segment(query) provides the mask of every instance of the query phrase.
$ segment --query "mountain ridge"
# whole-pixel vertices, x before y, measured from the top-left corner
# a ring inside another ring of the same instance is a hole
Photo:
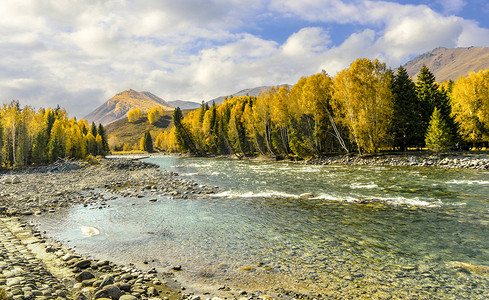
[[[440,47],[419,55],[406,63],[403,66],[411,77],[416,80],[418,74],[423,65],[426,65],[435,76],[437,81],[440,82],[451,80],[455,81],[461,76],[467,77],[470,72],[477,72],[481,70],[489,69],[489,47],[471,47],[461,48],[463,47],[449,49],[444,47]]]
[[[139,92],[132,89],[127,90],[117,94],[108,100],[85,117],[88,122],[100,123],[104,125],[108,124],[125,117],[128,111],[138,108],[144,113],[155,107],[162,107],[166,110],[174,110],[173,106],[161,98],[147,91]]]

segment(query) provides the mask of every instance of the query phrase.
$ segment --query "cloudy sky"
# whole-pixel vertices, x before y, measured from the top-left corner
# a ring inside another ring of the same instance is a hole
[[[233,93],[245,88],[286,83],[295,84],[299,78],[325,70],[332,75],[348,66],[354,60],[361,57],[378,58],[392,67],[397,67],[417,55],[440,46],[447,47],[489,46],[489,3],[485,0],[407,0],[385,1],[344,0],[103,0],[0,0],[0,98],[3,104],[17,98],[23,105],[30,105],[36,108],[60,105],[66,108],[70,116],[83,117],[118,92],[131,88],[140,91],[149,91],[167,100],[189,100],[198,102]]]

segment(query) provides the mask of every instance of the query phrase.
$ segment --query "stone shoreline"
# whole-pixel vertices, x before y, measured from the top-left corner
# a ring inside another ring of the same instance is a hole
[[[60,161],[52,165],[0,173],[0,285],[0,299],[5,296],[9,299],[100,299],[104,298],[125,300],[146,299],[199,299],[201,297],[185,293],[185,289],[174,279],[174,273],[179,271],[179,265],[159,273],[155,268],[144,272],[132,266],[120,266],[108,261],[101,261],[81,256],[60,243],[45,237],[23,218],[32,215],[49,214],[73,205],[81,205],[97,207],[101,209],[109,205],[109,200],[119,197],[146,198],[153,195],[183,198],[208,195],[216,192],[217,188],[198,185],[191,181],[180,179],[177,174],[170,172],[161,172],[157,166],[132,159],[103,159],[100,164],[90,165],[80,162]],[[110,198],[106,195],[116,195]]]
[[[398,154],[358,155],[348,155],[323,157],[306,161],[307,164],[324,165],[368,166],[382,166],[405,167],[434,167],[452,169],[466,169],[489,170],[489,155],[484,153],[458,152],[452,152],[445,154],[435,154],[427,152],[406,152]]]

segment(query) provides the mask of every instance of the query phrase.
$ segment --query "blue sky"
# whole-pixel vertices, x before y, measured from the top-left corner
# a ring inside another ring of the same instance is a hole
[[[205,1],[187,0],[65,0],[1,0],[0,7],[0,96],[4,104],[16,98],[23,105],[30,105],[36,108],[59,105],[66,108],[71,116],[83,117],[118,92],[129,89],[152,92],[166,100],[189,100],[198,102],[233,93],[243,89],[262,85],[295,84],[299,78],[325,70],[333,76],[359,57],[378,58],[394,69],[417,55],[441,46],[448,47],[489,46],[489,4],[486,0],[384,1],[349,0],[209,0]]]

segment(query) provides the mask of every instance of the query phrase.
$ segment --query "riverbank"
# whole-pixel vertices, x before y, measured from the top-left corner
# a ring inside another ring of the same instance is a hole
[[[49,214],[73,205],[81,205],[102,209],[110,204],[110,200],[119,197],[133,197],[148,201],[149,196],[154,195],[182,198],[216,193],[217,188],[198,185],[191,181],[180,179],[173,172],[161,172],[156,166],[133,159],[110,159],[91,165],[79,162],[62,161],[51,165],[18,170],[11,170],[0,174],[0,255],[2,259],[0,263],[0,289],[5,290],[9,299],[49,299],[56,298],[79,299],[108,298],[124,300],[154,298],[167,299],[198,298],[185,293],[185,289],[174,278],[174,272],[180,271],[178,266],[162,272],[152,269],[143,272],[132,265],[128,266],[120,266],[108,261],[101,261],[88,257],[83,257],[60,243],[44,236],[35,229],[35,223],[31,220],[28,224],[23,217],[34,215]]]
[[[324,157],[305,161],[306,164],[325,165],[367,166],[382,166],[405,167],[432,167],[452,169],[468,169],[489,170],[489,155],[485,153],[473,152],[459,152],[440,153],[440,154],[425,152],[409,152],[366,155],[343,155]]]

